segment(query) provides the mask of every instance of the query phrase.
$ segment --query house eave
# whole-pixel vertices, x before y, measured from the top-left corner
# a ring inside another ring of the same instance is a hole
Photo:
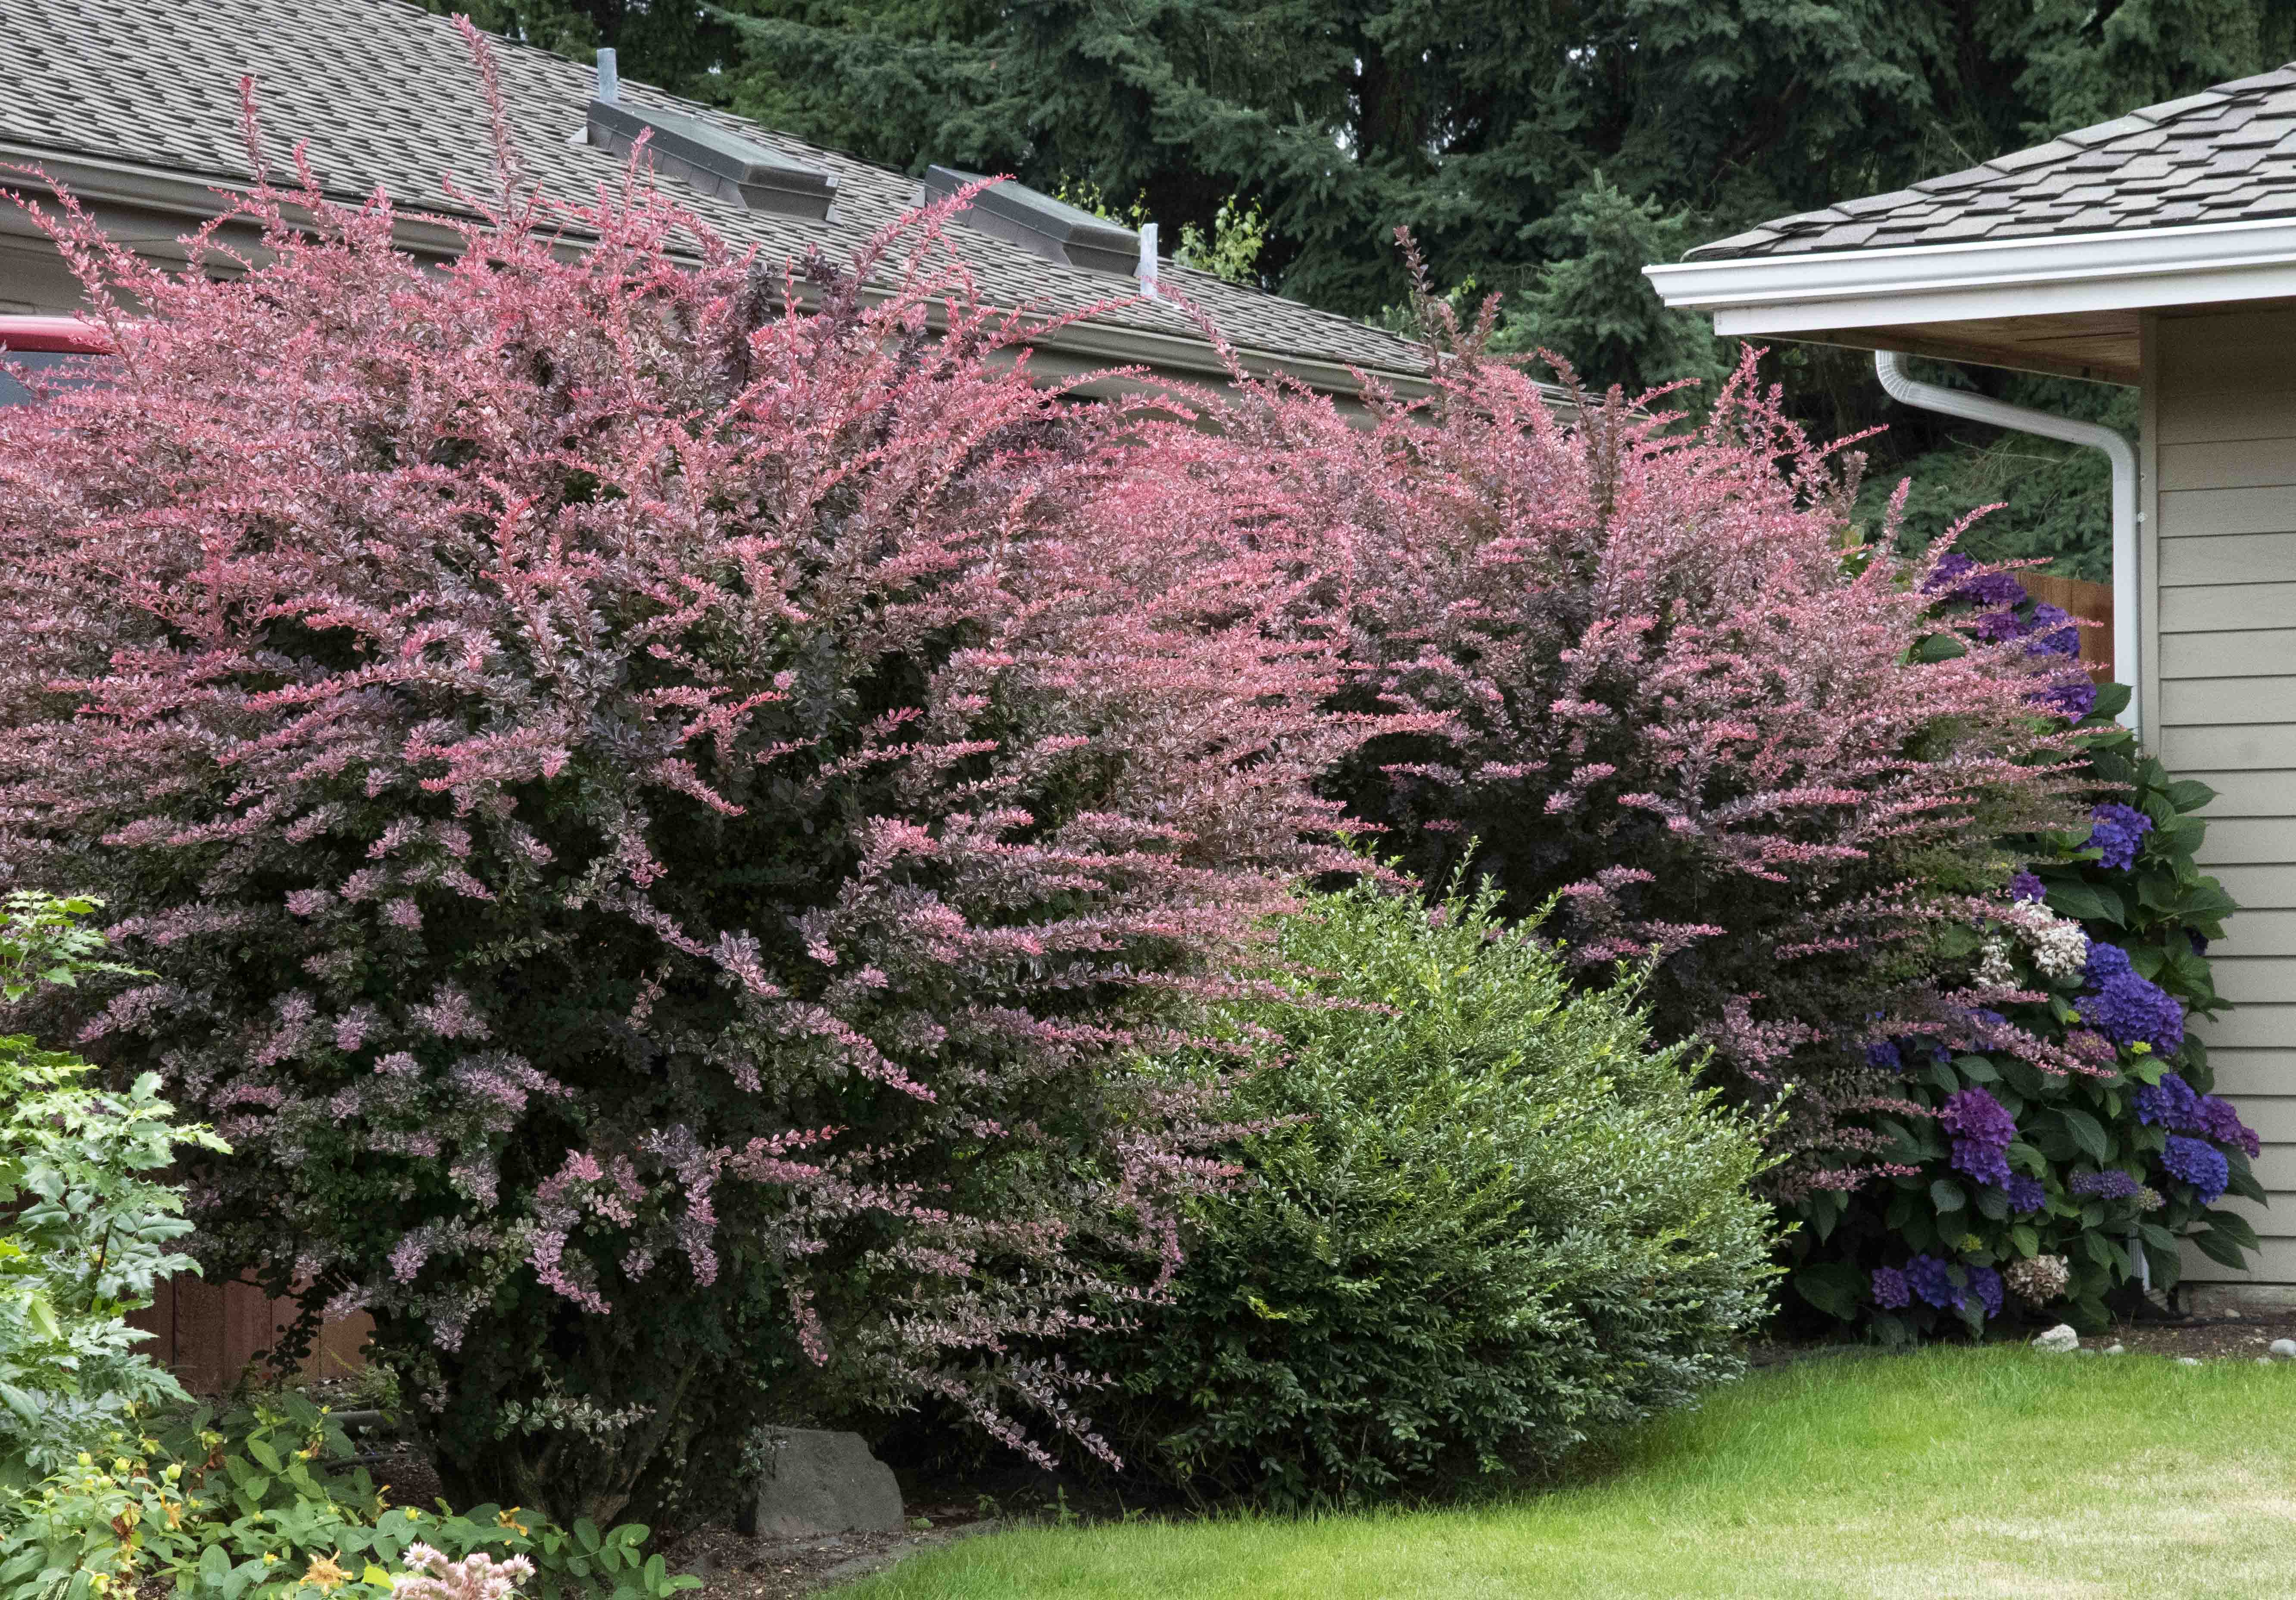
[[[0,186],[41,200],[60,188],[90,207],[106,231],[140,254],[181,267],[186,261],[176,236],[211,219],[250,189],[245,180],[152,168],[81,153],[43,150],[0,142]],[[1220,353],[1201,339],[1106,324],[1048,317],[1051,327],[1032,343],[1052,358],[1033,364],[1048,376],[1072,376],[1099,367],[1144,367],[1166,381],[1220,386],[1228,375]],[[1241,365],[1254,376],[1286,378],[1342,399],[1356,399],[1364,390],[1356,370],[1340,361],[1242,346],[1235,352]],[[480,219],[395,202],[394,234],[398,246],[420,257],[442,260],[461,251],[463,236],[455,225]],[[1367,367],[1364,374],[1406,400],[1424,397],[1433,388],[1424,373]],[[37,234],[37,226],[0,201],[0,234]],[[1156,387],[1154,382],[1113,380],[1093,388],[1111,392]],[[579,249],[592,241],[570,228],[562,235],[569,248]],[[365,198],[338,193],[328,198],[356,208]]]
[[[1754,257],[1646,267],[1645,275],[1669,307],[1710,313],[1718,335],[1789,335],[1813,332],[2145,309],[2296,296],[2296,221],[2280,219],[1925,246]]]

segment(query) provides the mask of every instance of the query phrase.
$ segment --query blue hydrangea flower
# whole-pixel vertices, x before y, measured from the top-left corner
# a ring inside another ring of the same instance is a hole
[[[2022,1215],[2040,1210],[2046,1202],[2046,1189],[2038,1180],[2023,1174],[2012,1173],[2005,1182],[1999,1186],[2004,1190],[2013,1212]]]
[[[1994,1268],[1980,1265],[1971,1265],[1964,1268],[1969,1293],[1973,1294],[1982,1305],[1985,1317],[1990,1318],[1999,1315],[2004,1306],[2004,1285],[1999,1273]]]
[[[2136,1178],[2117,1168],[2078,1175],[2071,1179],[2069,1186],[2074,1194],[2084,1196],[2109,1200],[2132,1198],[2139,1194],[2141,1186]]]
[[[2140,1121],[2179,1132],[2199,1132],[2204,1129],[2200,1097],[2178,1073],[2168,1072],[2155,1084],[2140,1087],[2132,1096]]]
[[[1911,1258],[1903,1271],[1909,1288],[1925,1302],[1939,1309],[1956,1309],[1961,1304],[1964,1291],[1953,1285],[1949,1274],[1949,1263],[1926,1253]]]
[[[2095,807],[2092,811],[2093,831],[2086,844],[2102,850],[2099,865],[2108,870],[2123,871],[2131,868],[2144,835],[2150,832],[2152,825],[2148,816],[2128,806],[2110,803]]]
[[[1885,1309],[1903,1309],[1910,1303],[1910,1290],[1906,1276],[1897,1268],[1885,1267],[1874,1268],[1872,1273],[1872,1296],[1876,1305]]]
[[[2161,1158],[2162,1165],[2172,1175],[2192,1186],[2201,1204],[2212,1204],[2224,1192],[2229,1182],[2228,1162],[2222,1153],[2202,1140],[2171,1135]]]
[[[2030,871],[2020,871],[2011,878],[2008,888],[2012,900],[2038,902],[2045,898],[2046,888],[2041,879]]]
[[[1869,1066],[1891,1071],[1902,1071],[1904,1063],[1897,1045],[1889,1041],[1876,1041],[1866,1046],[1866,1059]]]
[[[2172,996],[2146,980],[2130,972],[2108,978],[2095,992],[2079,997],[2075,1004],[2085,1022],[2121,1046],[2143,1042],[2161,1054],[2171,1054],[2183,1046],[2185,1030],[2183,1007]]]

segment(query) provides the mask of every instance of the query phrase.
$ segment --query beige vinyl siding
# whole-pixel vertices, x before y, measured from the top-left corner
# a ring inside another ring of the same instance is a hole
[[[2185,1270],[2194,1280],[2296,1284],[2296,311],[2160,316],[2146,326],[2144,655],[2148,742],[2172,769],[2217,788],[2202,860],[2244,907],[2213,951],[2219,991],[2238,1007],[2198,1030],[2208,1042],[2219,1090],[2234,1099],[2266,1145],[2254,1170],[2274,1202],[2267,1210],[2228,1202],[2252,1217],[2266,1247],[2244,1276],[2188,1251]]]

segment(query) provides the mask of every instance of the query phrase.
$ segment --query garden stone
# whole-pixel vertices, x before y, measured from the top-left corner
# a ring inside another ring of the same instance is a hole
[[[2203,1364],[2196,1358],[2177,1358],[2177,1364],[2181,1366],[2196,1367]]]
[[[2272,1357],[2283,1359],[2296,1359],[2296,1339],[2282,1338],[2272,1342],[2269,1347],[2269,1353]]]
[[[2080,1348],[2078,1332],[2069,1325],[2060,1324],[2036,1336],[2031,1342],[2035,1350],[2047,1353],[2070,1353]]]
[[[2093,1348],[2084,1346],[2077,1348],[2074,1352],[2077,1356],[2093,1358],[2097,1356],[2101,1353]]]
[[[901,1494],[891,1470],[873,1456],[858,1433],[798,1429],[767,1429],[767,1465],[757,1485],[755,1504],[744,1531],[771,1537],[817,1532],[902,1530],[906,1525]]]
[[[2103,1353],[2107,1356],[2121,1356],[2128,1353],[2126,1346],[2120,1343],[2115,1343],[2105,1350]]]

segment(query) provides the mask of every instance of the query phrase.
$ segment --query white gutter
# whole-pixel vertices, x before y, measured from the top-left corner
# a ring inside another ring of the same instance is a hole
[[[2020,317],[2296,296],[2296,222],[2278,218],[2019,239],[1762,255],[1645,267],[1644,274],[1669,308],[1710,312],[1721,336],[1776,334],[2011,316]]]
[[[1917,381],[1908,374],[1904,353],[1876,351],[1874,365],[1885,391],[1900,403],[1929,411],[2101,449],[2112,464],[2113,634],[2115,677],[2136,688],[2138,665],[2137,467],[2135,454],[2126,438],[2114,429]],[[2138,697],[2133,693],[2119,720],[2134,731],[2139,729]]]

